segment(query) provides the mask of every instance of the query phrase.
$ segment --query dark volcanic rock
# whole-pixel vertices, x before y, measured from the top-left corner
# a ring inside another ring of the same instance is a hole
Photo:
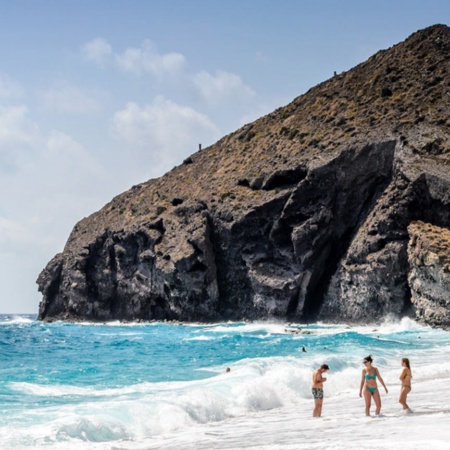
[[[436,297],[416,286],[429,276],[408,255],[409,225],[418,220],[444,228],[450,227],[450,28],[439,24],[416,33],[398,45],[376,54],[364,63],[317,86],[289,104],[227,136],[210,147],[196,153],[161,178],[143,183],[116,197],[100,211],[77,223],[62,253],[55,256],[39,276],[38,283],[43,296],[39,312],[40,320],[173,320],[200,321],[274,318],[304,320],[378,321],[387,315],[416,314],[434,325],[448,325],[447,304],[440,299],[450,294],[448,284],[435,277],[442,292]]]

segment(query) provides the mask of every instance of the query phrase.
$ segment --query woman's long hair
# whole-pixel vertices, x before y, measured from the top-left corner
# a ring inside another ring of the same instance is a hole
[[[405,363],[406,367],[410,370],[411,377],[412,379],[412,373],[410,365],[410,362],[408,358],[402,358],[402,362]]]

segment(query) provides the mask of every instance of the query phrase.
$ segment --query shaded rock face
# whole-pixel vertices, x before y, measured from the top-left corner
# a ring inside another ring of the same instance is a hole
[[[441,300],[449,290],[442,277],[434,276],[442,291],[440,296],[424,291],[425,268],[409,256],[408,243],[413,239],[410,224],[419,221],[450,229],[450,96],[450,28],[439,25],[418,32],[391,49],[376,54],[366,62],[315,87],[292,103],[221,139],[215,145],[196,153],[162,177],[133,187],[75,226],[62,253],[53,258],[37,279],[43,297],[39,311],[39,320],[167,320],[204,321],[276,318],[280,319],[367,322],[407,314],[436,325],[448,326],[447,305]]]
[[[40,304],[39,317],[49,319],[54,317],[72,320],[108,320],[115,319],[126,320],[173,319],[181,317],[185,320],[214,319],[218,293],[215,262],[210,237],[210,228],[207,214],[202,214],[202,207],[197,207],[196,220],[186,224],[178,237],[182,243],[179,247],[163,254],[157,247],[167,231],[161,220],[133,230],[113,233],[107,230],[81,251],[68,257],[63,254],[56,255],[39,277],[38,282],[43,289],[44,299]],[[181,217],[195,215],[193,210],[185,211],[181,209],[177,212]],[[177,232],[171,223],[169,231]]]
[[[402,173],[398,171],[397,175],[376,202],[370,214],[361,225],[358,234],[352,242],[331,281],[329,290],[322,306],[322,312],[325,317],[367,321],[374,317],[413,315],[418,303],[412,301],[409,279],[410,273],[410,263],[407,244],[409,238],[408,225],[415,220],[425,220],[448,227],[450,223],[450,205],[447,197],[450,187],[450,182],[423,175],[419,177],[412,183],[407,183]]]

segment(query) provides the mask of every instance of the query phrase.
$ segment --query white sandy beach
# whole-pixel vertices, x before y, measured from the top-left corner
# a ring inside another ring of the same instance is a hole
[[[450,377],[449,371],[448,376],[433,380],[420,380],[414,383],[412,391],[408,399],[410,406],[414,413],[407,416],[403,415],[398,400],[399,387],[391,377],[384,377],[389,389],[389,394],[382,394],[383,405],[381,418],[364,416],[364,400],[358,396],[359,379],[355,379],[355,389],[325,399],[322,418],[315,419],[311,417],[313,401],[243,416],[204,426],[199,426],[160,436],[138,443],[126,443],[112,446],[113,450],[152,450],[159,449],[182,450],[192,449],[199,450],[221,450],[256,449],[260,450],[367,449],[398,449],[409,450],[450,449],[450,392],[448,388]]]

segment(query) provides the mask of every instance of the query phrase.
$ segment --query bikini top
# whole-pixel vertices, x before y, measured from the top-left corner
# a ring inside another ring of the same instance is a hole
[[[376,373],[372,374],[374,375],[369,375],[367,372],[365,375],[366,380],[373,379],[377,378],[376,377]]]

